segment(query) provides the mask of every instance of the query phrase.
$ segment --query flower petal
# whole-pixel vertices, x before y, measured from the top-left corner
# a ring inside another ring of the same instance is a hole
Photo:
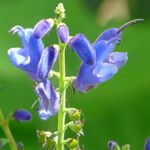
[[[40,61],[38,65],[37,72],[36,74],[30,74],[31,78],[37,81],[41,81],[45,80],[48,76],[51,69],[56,60],[58,55],[58,51],[53,47],[48,47],[50,48],[46,48],[43,52],[41,56],[41,57]]]
[[[112,52],[109,57],[107,61],[108,62],[113,64],[117,66],[118,69],[122,67],[124,65],[125,65],[128,59],[127,53],[125,52]]]
[[[116,66],[112,64],[108,63],[103,63],[99,64],[94,68],[93,73],[95,76],[99,78],[99,83],[105,82],[106,81],[112,78],[114,74],[116,74],[118,70]]]
[[[63,24],[59,25],[57,29],[57,33],[59,38],[62,43],[68,43],[69,39],[69,30],[67,26],[65,25],[67,24]]]
[[[150,139],[147,139],[145,142],[145,150],[150,150]]]
[[[51,22],[45,19],[44,19],[40,21],[35,25],[35,26],[33,30],[34,37],[38,39],[41,38],[50,31],[53,26],[54,22]]]
[[[31,29],[24,29],[20,26],[16,26],[14,27],[10,30],[10,31],[14,33],[18,32],[18,33],[21,38],[23,45],[23,49],[25,50],[21,51],[21,52],[27,61],[29,63],[25,63],[27,64],[27,67],[24,63],[23,70],[25,70],[30,74],[36,74],[37,70],[37,67],[39,63],[41,56],[41,54],[44,48],[43,44],[41,39],[36,39],[33,35],[33,30]],[[16,62],[18,62],[18,57],[16,57]],[[18,63],[13,63],[16,64]],[[20,63],[20,60],[19,61]]]
[[[49,80],[44,81],[46,82],[41,82],[36,86],[35,90],[39,98],[39,115],[41,119],[46,120],[50,117],[54,115],[58,112],[59,106],[59,99],[58,95],[55,91],[51,84],[50,84]]]
[[[33,69],[32,68],[30,65],[30,60],[31,62],[29,55],[28,57],[25,53],[25,50],[21,48],[12,48],[8,50],[8,54],[12,64],[21,69],[27,72],[28,72]]]
[[[70,43],[71,48],[73,49],[84,63],[88,65],[94,65],[96,61],[96,55],[95,51],[92,46],[91,44],[83,34],[79,34],[74,37],[72,39]]]
[[[113,51],[118,40],[118,38],[114,38],[109,41],[101,40],[93,44],[93,48],[95,49],[96,53],[96,60],[97,62],[104,61],[108,58],[109,54]]]
[[[119,32],[118,34],[118,28],[112,28],[107,30],[103,32],[102,32],[96,41],[97,42],[101,40],[109,41],[114,38],[118,38],[118,42],[121,40],[122,32]]]
[[[116,66],[112,64],[104,63],[99,63],[98,65],[98,62],[95,66],[91,67],[88,66],[84,64],[82,64],[80,68],[79,73],[76,80],[74,81],[73,85],[74,89],[81,92],[85,92],[92,88],[96,86],[96,85],[108,80],[113,77],[113,75],[117,73],[118,70]]]

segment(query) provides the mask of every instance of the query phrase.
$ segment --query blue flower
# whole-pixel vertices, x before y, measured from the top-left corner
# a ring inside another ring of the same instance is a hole
[[[100,35],[96,41],[92,44],[90,44],[84,35],[80,34],[74,37],[71,41],[71,46],[77,53],[83,61],[80,67],[78,75],[76,80],[74,81],[73,85],[74,89],[80,92],[85,92],[90,89],[101,83],[106,81],[112,78],[118,71],[118,69],[122,67],[126,62],[128,58],[127,57],[127,53],[121,52],[113,52],[114,48],[115,48],[116,44],[120,42],[122,34],[117,28],[114,28],[107,30]],[[95,57],[95,64],[91,66],[87,63],[90,58],[92,58],[92,55],[94,59]],[[73,42],[73,47],[72,44],[72,40]],[[92,50],[92,53],[88,53],[91,52]],[[81,56],[85,55],[84,56],[84,57]]]
[[[53,25],[54,24],[50,24],[50,19],[49,21],[45,20],[42,20],[36,24],[34,28],[35,29],[28,28],[30,29],[25,29],[20,26],[16,26],[11,29],[12,34],[17,32],[20,37],[22,41],[23,48],[12,48],[8,50],[8,54],[10,58],[12,64],[19,68],[28,73],[31,78],[35,81],[38,82],[36,86],[35,90],[39,98],[39,114],[41,119],[45,120],[47,119],[58,112],[59,100],[58,94],[55,91],[48,79],[48,76],[51,69],[57,58],[58,52],[58,50],[56,46],[51,46],[45,49],[42,41],[42,37],[50,30]]]
[[[145,150],[150,150],[150,139],[147,139],[145,143]]]
[[[114,150],[114,149],[117,144],[117,143],[113,141],[109,141],[108,144],[108,149],[110,150]]]
[[[78,34],[72,38],[69,44],[70,44],[70,46],[73,50],[74,51],[75,51],[81,60],[86,64],[90,66],[94,65],[96,61],[96,55],[95,51],[93,47],[87,38],[82,34]]]
[[[14,112],[13,117],[14,119],[18,121],[29,121],[31,119],[31,115],[30,112],[26,111],[28,110],[20,109],[18,109]]]
[[[39,111],[39,115],[41,119],[46,120],[50,117],[54,115],[58,112],[59,108],[59,96],[54,89],[52,85],[51,85],[49,80],[44,81],[46,82],[42,82],[38,83],[35,89],[35,91],[37,94],[39,98],[39,103],[40,103],[38,111]]]
[[[35,26],[33,30],[34,34],[34,37],[38,39],[44,37],[45,35],[46,34],[51,30],[54,24],[54,23],[53,19],[47,19],[49,20],[44,19],[40,21],[35,25]]]
[[[10,31],[13,33],[18,33],[18,34],[20,37],[21,38],[23,47],[21,48],[12,48],[8,50],[8,54],[10,58],[12,64],[21,69],[29,74],[32,79],[36,81],[40,81],[45,80],[48,76],[48,74],[57,57],[57,50],[53,47],[44,48],[44,46],[41,38],[48,32],[48,23],[44,23],[47,21],[43,21],[43,20],[37,24],[34,28],[35,29],[28,28],[30,29],[25,29],[20,26],[16,26],[11,29]],[[42,26],[43,24],[43,28]]]
[[[63,43],[68,43],[69,41],[69,30],[67,26],[65,25],[67,24],[62,23],[64,24],[60,24],[57,29],[57,33],[59,40]]]

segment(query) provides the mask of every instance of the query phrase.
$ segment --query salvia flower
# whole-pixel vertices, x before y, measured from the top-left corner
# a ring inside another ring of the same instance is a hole
[[[29,121],[31,119],[31,115],[29,111],[22,109],[18,109],[14,112],[13,117],[14,119],[18,121]]]
[[[117,43],[119,38],[117,37],[114,38],[108,41],[102,40],[100,40],[94,43],[92,46],[96,53],[96,61],[95,65],[91,66],[89,66],[83,62],[80,67],[79,73],[76,80],[74,82],[73,86],[77,91],[84,92],[94,87],[98,84],[106,81],[112,78],[114,74],[116,74],[119,68],[123,66],[126,63],[127,59],[127,53],[123,53],[119,52],[119,53],[112,52],[114,48]]]
[[[48,76],[51,69],[57,58],[58,52],[58,48],[60,48],[56,45],[45,48],[44,47],[42,40],[43,36],[46,35],[53,25],[53,21],[52,23],[50,18],[49,20],[42,20],[35,25],[34,29],[30,28],[31,29],[25,29],[20,26],[16,26],[14,27],[10,30],[13,34],[17,32],[21,39],[22,40],[23,48],[12,48],[8,50],[8,54],[10,58],[12,64],[19,68],[28,73],[31,78],[37,83],[35,90],[39,98],[39,115],[41,119],[45,120],[49,118],[51,116],[57,113],[58,109],[58,104],[59,98],[57,94],[52,86],[48,80]]]
[[[145,143],[145,150],[150,150],[150,139],[147,139]]]
[[[72,49],[76,52],[82,61],[77,78],[74,82],[73,84],[73,88],[78,91],[81,92],[85,92],[101,83],[106,81],[112,78],[118,71],[122,66],[126,64],[128,58],[126,52],[112,52],[115,48],[116,44],[120,43],[122,35],[122,31],[129,26],[139,22],[143,21],[143,19],[135,19],[125,24],[119,28],[112,28],[105,31],[101,34],[93,44],[90,43],[84,35],[80,34],[79,34],[72,38],[71,42],[70,40],[70,45]]]
[[[114,49],[116,45],[121,39],[122,33],[119,29],[113,28],[103,32],[93,44],[91,44],[87,42],[86,37],[80,34],[79,34],[72,39],[70,44],[71,46],[77,53],[80,57],[84,54],[85,57],[81,58],[83,62],[82,62],[77,78],[74,82],[73,86],[77,91],[84,92],[96,86],[96,85],[106,81],[112,78],[118,71],[118,69],[122,67],[127,62],[128,56],[127,58],[127,53],[121,52],[113,52]],[[95,54],[96,56],[96,61],[95,65],[91,66],[87,65],[88,64],[86,61],[93,56],[89,57],[89,51],[87,52],[88,49],[92,49],[95,58]]]
[[[59,40],[63,43],[68,43],[69,41],[69,30],[67,26],[65,25],[67,24],[62,23],[64,24],[60,24],[57,28],[57,33]]]
[[[50,83],[50,81],[48,80],[44,81],[46,82],[41,82],[36,86],[35,90],[39,98],[39,110],[38,108],[40,118],[44,120],[46,120],[50,117],[54,115],[58,112],[59,108],[59,96],[57,92],[56,94],[56,92]]]
[[[10,32],[14,33],[18,33],[22,41],[23,47],[21,48],[12,48],[8,50],[8,54],[10,58],[12,64],[19,68],[28,73],[33,80],[38,81],[45,80],[47,77],[50,70],[56,59],[58,51],[52,46],[47,48],[45,48],[41,39],[41,35],[44,35],[44,32],[47,33],[47,30],[44,31],[43,29],[41,32],[43,33],[39,36],[38,37],[35,33],[39,32],[41,29],[41,22],[37,24],[34,29],[25,29],[20,26],[16,26],[11,29]]]

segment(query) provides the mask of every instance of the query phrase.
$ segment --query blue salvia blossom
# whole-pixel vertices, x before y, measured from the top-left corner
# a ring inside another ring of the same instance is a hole
[[[147,139],[145,143],[145,150],[150,150],[150,139]]]
[[[59,110],[53,108],[58,107],[58,101],[59,101],[58,97],[57,97],[54,89],[51,84],[47,81],[48,77],[48,75],[51,69],[57,58],[58,53],[58,49],[54,46],[51,46],[46,48],[45,49],[43,44],[42,39],[51,29],[54,23],[50,20],[44,20],[44,19],[37,23],[33,29],[32,28],[24,29],[24,28],[20,26],[16,26],[11,29],[10,32],[14,33],[18,33],[18,34],[21,39],[23,47],[21,48],[12,48],[8,50],[8,54],[10,58],[12,64],[21,69],[29,74],[29,75],[35,82],[39,82],[36,87],[36,91],[41,91],[36,93],[38,93],[40,106],[39,107],[39,114],[42,120],[43,119],[48,119],[48,117],[43,117],[44,115],[40,112],[44,112],[44,109],[47,114],[47,116],[51,116],[57,113],[55,112]],[[46,106],[46,102],[48,101],[47,105]],[[38,89],[40,89],[41,87],[42,91]],[[56,104],[57,106],[53,106]]]
[[[45,35],[50,27],[52,27],[50,25],[41,30],[42,27],[40,26],[42,26],[41,22],[37,24],[34,29],[28,28],[30,29],[24,29],[24,28],[20,26],[16,26],[11,29],[10,32],[14,33],[18,33],[22,41],[23,47],[21,48],[12,48],[8,50],[8,54],[10,58],[12,64],[19,68],[28,73],[33,80],[38,81],[44,80],[48,75],[48,73],[56,59],[57,53],[57,49],[56,51],[54,47],[44,48],[44,46],[42,40],[43,35]],[[43,23],[44,27],[45,25],[46,19]],[[44,32],[43,30],[45,30],[45,34]],[[42,33],[41,35],[40,30]],[[38,34],[39,36],[36,35]]]
[[[128,58],[126,52],[113,52],[114,49],[117,43],[121,41],[122,32],[117,28],[113,28],[107,30],[103,32],[93,44],[91,44],[83,34],[79,34],[72,38],[71,42],[70,40],[70,45],[73,50],[78,54],[82,61],[77,78],[74,82],[73,85],[74,89],[80,92],[85,92],[90,89],[101,83],[106,81],[112,78],[118,71],[118,69],[122,67],[126,62]],[[90,60],[90,63],[88,63],[88,60]]]

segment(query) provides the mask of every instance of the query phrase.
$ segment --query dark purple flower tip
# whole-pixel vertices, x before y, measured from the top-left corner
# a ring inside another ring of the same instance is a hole
[[[26,111],[28,110],[20,109],[18,109],[14,112],[13,117],[14,119],[18,121],[29,121],[31,119],[31,115],[30,112]]]
[[[113,150],[116,145],[116,142],[112,141],[110,141],[109,140],[108,145],[109,150]]]
[[[145,150],[150,150],[150,138],[146,140],[145,143]]]
[[[84,63],[90,66],[94,65],[96,62],[96,53],[93,47],[86,37],[82,34],[78,34],[72,38],[70,42],[70,46],[77,54]]]
[[[47,19],[49,20],[44,19],[40,21],[35,25],[35,26],[33,30],[34,37],[38,39],[41,38],[51,30],[54,24],[54,23],[53,19]]]
[[[57,29],[57,33],[59,38],[62,43],[68,43],[69,41],[69,30],[67,26],[65,25],[67,24],[60,24]]]

